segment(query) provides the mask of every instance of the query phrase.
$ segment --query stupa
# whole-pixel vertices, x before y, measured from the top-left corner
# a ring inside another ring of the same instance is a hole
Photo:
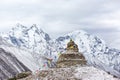
[[[86,65],[86,62],[88,61],[86,61],[84,56],[79,52],[78,45],[76,44],[75,43],[71,38],[67,45],[66,52],[61,54],[58,59],[57,64],[58,69],[59,68],[66,67],[76,66],[74,65],[78,66],[76,65],[82,65],[80,66]]]
[[[69,54],[72,53],[70,54],[77,53],[78,53],[79,49],[78,50],[78,45],[76,44],[75,43],[71,38],[70,41],[71,42],[68,42],[66,50],[68,51],[65,53]]]

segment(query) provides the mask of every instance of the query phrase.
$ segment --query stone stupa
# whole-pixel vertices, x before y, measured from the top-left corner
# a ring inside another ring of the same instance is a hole
[[[57,67],[59,68],[66,67],[74,66],[77,65],[75,66],[80,65],[82,66],[87,64],[85,63],[88,61],[86,61],[84,56],[80,53],[79,52],[78,45],[76,44],[75,43],[71,38],[70,42],[68,42],[66,50],[66,52],[61,54],[58,59],[57,63]]]

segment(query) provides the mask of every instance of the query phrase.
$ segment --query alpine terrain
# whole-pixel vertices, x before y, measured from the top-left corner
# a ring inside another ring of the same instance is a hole
[[[13,58],[7,61],[3,61],[7,64],[8,61],[15,63],[16,71],[25,71],[26,69],[31,71],[34,72],[37,70],[42,70],[46,69],[50,67],[54,67],[57,65],[55,64],[60,54],[65,52],[66,44],[70,41],[68,40],[73,39],[78,46],[79,50],[79,52],[83,54],[84,55],[86,60],[87,60],[87,64],[103,70],[115,76],[120,78],[120,50],[114,49],[109,48],[105,42],[101,39],[98,37],[94,35],[92,35],[82,30],[80,30],[74,31],[59,37],[56,39],[49,38],[51,37],[41,29],[35,25],[35,24],[30,27],[27,27],[20,24],[18,24],[18,25],[10,30],[10,32],[6,33],[1,33],[0,35],[1,39],[0,44],[0,49],[2,54],[0,54],[0,56],[4,54],[5,55],[8,57],[8,58],[12,56],[7,56],[9,54],[13,55],[15,57],[15,61],[17,62],[14,62]],[[4,66],[4,64],[2,64],[1,66]],[[4,73],[1,74],[4,75]],[[19,62],[19,67],[18,65]],[[3,76],[2,79],[4,78]],[[1,60],[1,56],[0,58]],[[10,64],[9,62],[8,64]],[[1,75],[0,77],[1,79]],[[12,69],[12,66],[11,67]],[[1,70],[1,67],[0,68]]]
[[[6,42],[0,38],[0,80],[4,80],[3,79],[5,80],[9,78],[10,77],[12,77],[17,74],[24,71],[30,71],[32,70],[28,69],[26,65],[23,65],[25,64],[21,62],[14,56],[16,55],[12,55],[14,54],[10,52],[9,53],[7,49],[2,47],[2,44],[4,44],[4,45],[8,43],[4,43]]]

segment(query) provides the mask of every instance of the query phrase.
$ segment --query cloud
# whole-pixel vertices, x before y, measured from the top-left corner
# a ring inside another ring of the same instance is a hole
[[[26,26],[31,26],[32,24],[36,24],[40,26],[40,27],[51,35],[55,38],[59,36],[60,35],[70,32],[74,30],[82,29],[87,31],[93,34],[97,34],[109,42],[110,42],[110,39],[108,38],[106,39],[106,37],[114,34],[114,36],[112,37],[117,38],[118,41],[120,38],[118,37],[113,37],[116,35],[119,35],[120,30],[119,25],[120,27],[120,13],[119,6],[120,0],[97,0],[0,0],[0,31],[9,31],[9,29],[18,23],[20,23]],[[105,35],[103,36],[100,35]]]

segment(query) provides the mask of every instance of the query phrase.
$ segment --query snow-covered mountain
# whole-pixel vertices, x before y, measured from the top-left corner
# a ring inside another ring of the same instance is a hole
[[[6,80],[11,77],[12,77],[21,72],[26,71],[30,71],[30,69],[29,69],[21,62],[11,53],[5,51],[4,49],[0,48],[0,80]]]
[[[96,36],[88,34],[88,33],[82,30],[77,30],[79,31],[75,31],[71,33],[69,33],[61,37],[60,37],[57,39],[55,40],[57,41],[60,46],[61,44],[61,48],[64,47],[65,49],[67,42],[71,39],[72,39],[78,44],[79,50],[85,57],[89,65],[91,65],[104,70],[111,73],[112,74],[118,76],[116,77],[120,77],[120,50],[114,49],[112,49],[108,48],[104,41]]]
[[[6,43],[6,41],[0,38],[0,80],[6,80],[11,77],[12,77],[21,72],[26,71],[32,71],[26,66],[27,65],[23,63],[23,60],[22,62],[15,56],[16,54],[15,55],[12,53],[8,51],[10,50],[6,50],[9,49],[5,47],[5,46],[9,45],[7,46],[12,46],[8,44],[10,43]],[[8,48],[10,49],[14,50],[12,48]],[[3,44],[4,45],[4,49],[3,46]]]
[[[41,55],[37,56],[37,52],[34,56],[33,54],[32,56],[33,52],[31,52],[28,50],[24,48],[25,49],[22,49],[18,47],[16,47],[11,44],[2,38],[0,36],[0,80],[7,80],[9,78],[14,76],[19,73],[26,71],[32,71],[34,73],[35,71],[40,69],[40,65],[44,65],[44,61],[46,61],[46,59],[42,56]],[[36,59],[36,57],[39,57],[39,60]],[[44,67],[47,68],[47,67],[48,66]]]
[[[50,38],[48,34],[43,32],[42,30],[37,28],[36,25],[34,25],[30,27],[29,28],[24,26],[20,24],[19,23],[16,27],[12,28],[12,29],[8,34],[4,34],[4,36],[2,33],[2,37],[3,37],[7,40],[14,45],[18,47],[22,47],[21,46],[31,50],[34,51],[38,52],[38,53],[43,51],[45,47],[46,48],[50,45],[46,44],[49,42]]]
[[[66,45],[71,38],[78,44],[79,50],[85,57],[89,64],[98,68],[100,68],[117,76],[120,77],[120,51],[115,49],[111,49],[106,46],[105,42],[96,36],[88,34],[88,33],[82,30],[78,30],[67,34],[57,38],[58,39],[51,39],[50,36],[41,29],[40,29],[35,25],[34,25],[30,27],[26,27],[22,25],[19,24],[14,28],[7,34],[1,34],[2,38],[6,40],[9,43],[21,49],[21,48],[31,52],[31,54],[39,65],[41,66],[41,62],[42,62],[46,64],[47,66],[48,62],[45,60],[46,61],[41,60],[41,56],[44,56],[48,58],[53,59],[53,61],[56,61],[59,56],[58,54],[62,51],[66,51],[65,50]],[[24,57],[25,58],[28,56]],[[27,53],[26,55],[28,55]],[[17,56],[17,53],[16,54]]]
[[[39,61],[36,61],[35,56],[31,54],[33,54],[33,52],[31,52],[26,49],[22,49],[18,47],[16,47],[9,43],[7,41],[0,37],[0,80],[6,80],[11,77],[13,77],[17,74],[25,71],[29,71],[36,72],[34,71],[39,70],[40,66],[39,64],[44,65],[44,63],[45,59],[41,56],[39,57]]]
[[[51,42],[51,39],[47,33],[43,32],[43,30],[38,28],[35,24],[30,27],[27,27],[20,24],[17,24],[17,26],[13,28],[12,29],[11,31],[6,34],[5,32],[5,34],[1,33],[2,38],[6,40],[7,42],[11,44],[15,47],[17,47],[14,49],[19,48],[16,50],[21,49],[23,50],[23,52],[21,51],[22,52],[18,51],[19,52],[21,53],[19,53],[22,57],[22,55],[26,57],[23,58],[30,58],[28,57],[32,58],[32,56],[38,65],[39,65],[40,69],[43,65],[47,65],[48,64],[46,60],[47,57],[49,57],[49,58],[53,56],[51,56],[51,52],[50,48],[51,49],[53,44],[49,42]],[[27,49],[27,51],[29,52],[25,53]],[[43,63],[43,64],[41,63],[42,61]],[[37,67],[36,69],[38,69]]]

